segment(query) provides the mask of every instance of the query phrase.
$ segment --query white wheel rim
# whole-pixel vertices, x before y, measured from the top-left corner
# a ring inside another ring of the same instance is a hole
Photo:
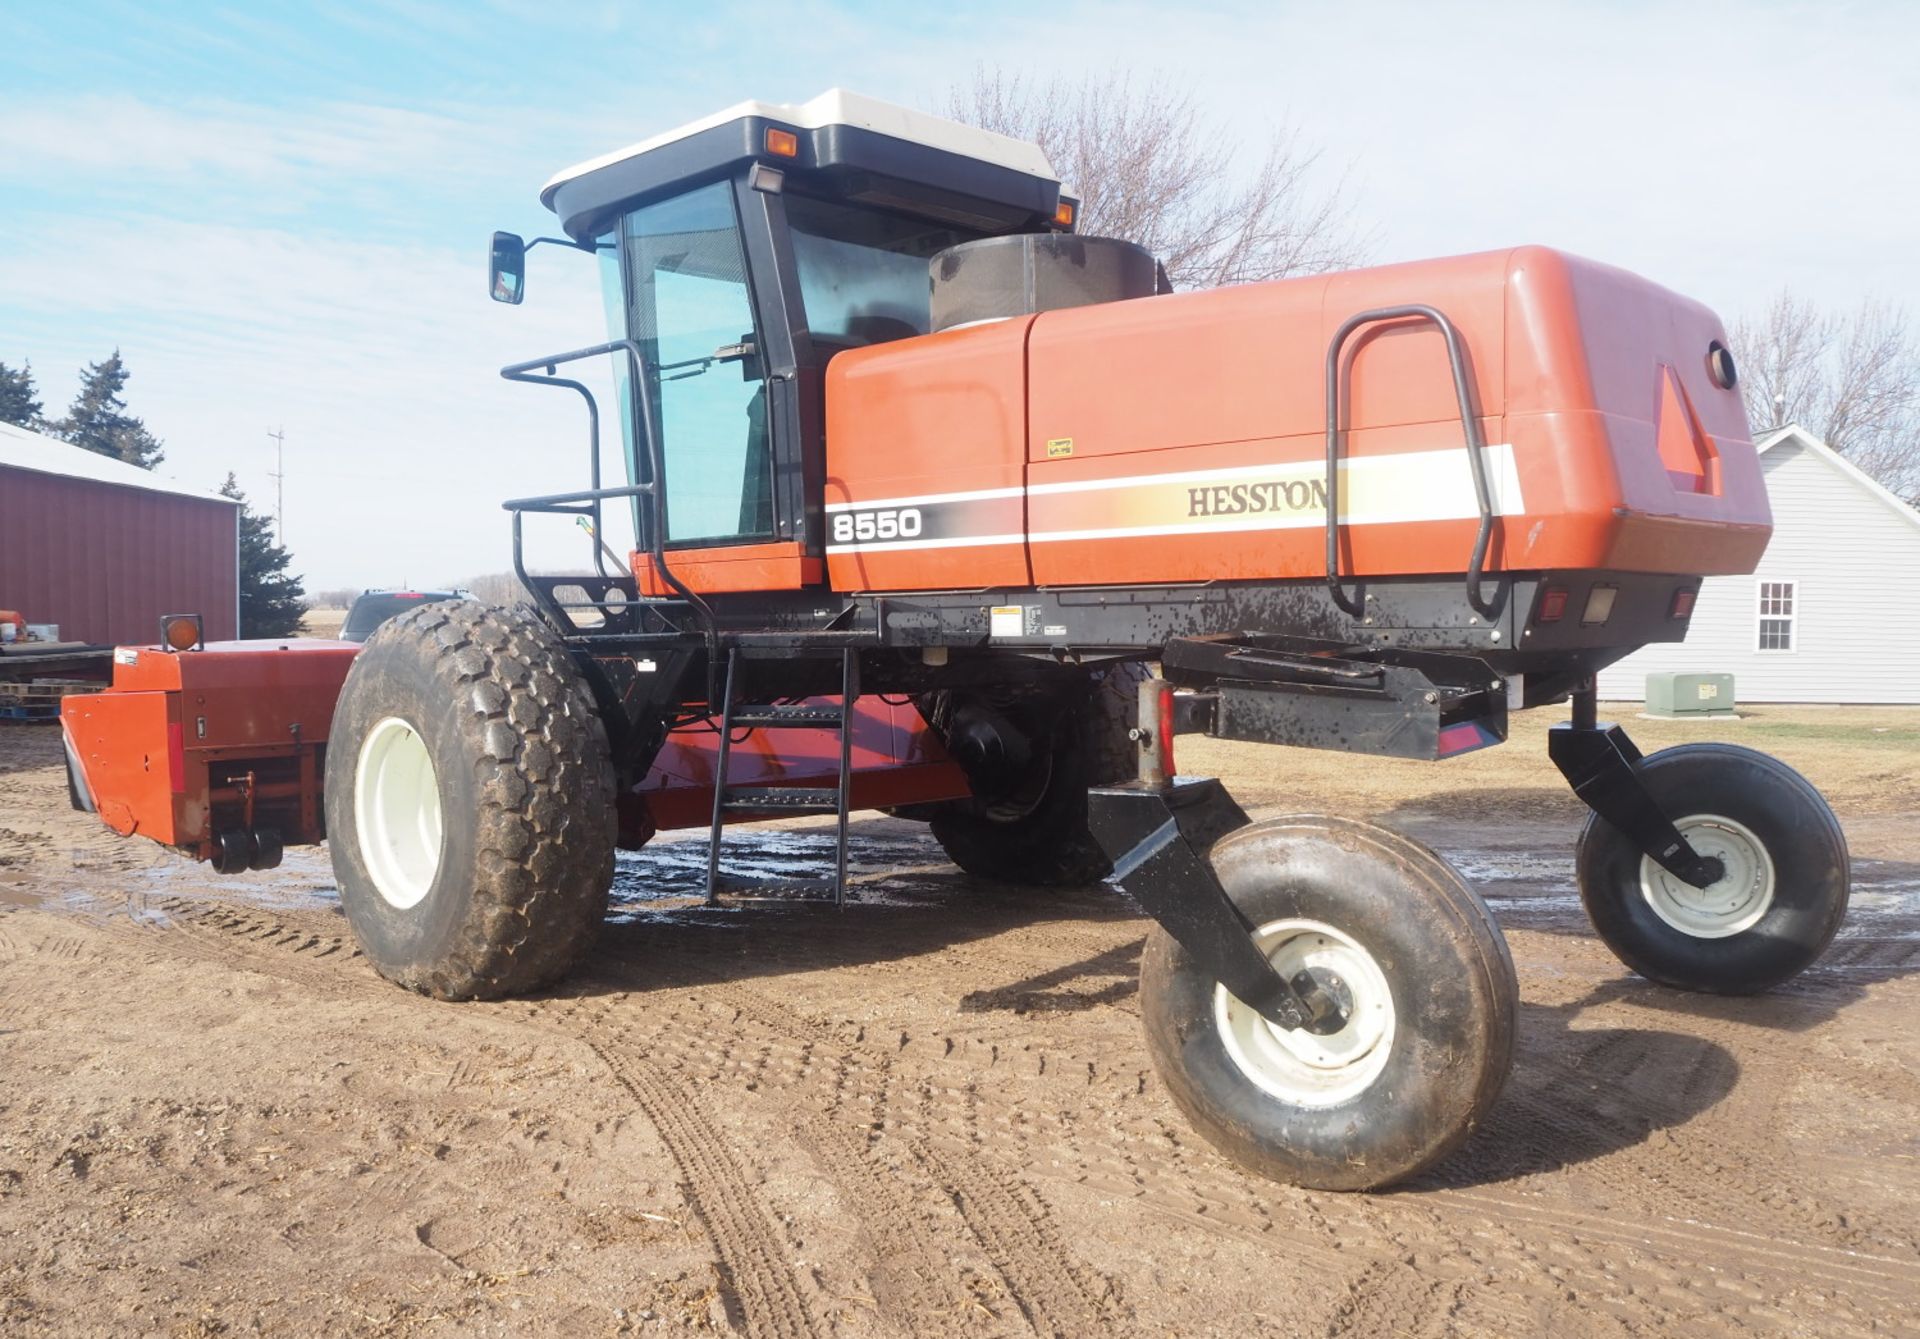
[[[1297,918],[1273,921],[1258,928],[1256,941],[1278,971],[1289,979],[1310,967],[1320,976],[1338,978],[1352,1006],[1341,1030],[1325,1035],[1273,1025],[1219,985],[1215,992],[1215,1022],[1229,1058],[1253,1084],[1279,1100],[1300,1106],[1323,1107],[1346,1101],[1364,1091],[1379,1077],[1391,1052],[1397,1016],[1386,977],[1373,955],[1350,936],[1322,922]]]
[[[1722,878],[1702,890],[1686,883],[1644,855],[1640,875],[1641,893],[1649,906],[1665,924],[1693,938],[1712,939],[1728,937],[1749,930],[1767,914],[1774,898],[1776,877],[1773,862],[1764,844],[1749,828],[1722,815],[1697,815],[1676,821],[1675,826],[1699,854],[1719,859],[1726,870]]]
[[[363,741],[355,770],[354,815],[361,855],[378,894],[393,908],[406,911],[420,903],[430,891],[440,862],[443,827],[436,775],[427,746],[412,725],[399,717],[387,717],[376,724]]]

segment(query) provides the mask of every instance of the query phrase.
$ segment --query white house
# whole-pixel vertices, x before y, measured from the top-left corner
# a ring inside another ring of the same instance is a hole
[[[1798,425],[1787,425],[1756,438],[1773,512],[1775,531],[1755,574],[1709,578],[1702,585],[1686,642],[1651,644],[1599,674],[1600,697],[1615,700],[1641,700],[1647,673],[1663,671],[1732,672],[1738,702],[1920,703],[1920,621],[1911,614],[1920,598],[1920,514]]]

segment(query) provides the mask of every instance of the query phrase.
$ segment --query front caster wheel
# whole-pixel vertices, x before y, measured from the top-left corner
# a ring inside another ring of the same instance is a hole
[[[1218,841],[1210,856],[1223,888],[1254,926],[1262,949],[1286,977],[1309,970],[1341,1005],[1345,1021],[1324,1035],[1272,1026],[1217,984],[1163,929],[1153,931],[1143,960],[1141,990],[1144,1027],[1157,1072],[1193,1126],[1234,1160],[1274,1179],[1323,1190],[1366,1190],[1402,1180],[1436,1164],[1484,1120],[1508,1075],[1516,1028],[1517,982],[1505,941],[1480,898],[1436,854],[1404,837],[1365,823],[1326,817],[1288,817],[1246,827]]]
[[[1840,825],[1820,794],[1793,769],[1767,755],[1729,744],[1691,744],[1660,751],[1634,765],[1645,787],[1695,849],[1720,861],[1726,873],[1708,888],[1696,889],[1659,866],[1609,823],[1591,814],[1578,842],[1576,861],[1580,893],[1595,930],[1623,964],[1649,979],[1679,989],[1728,994],[1754,993],[1785,981],[1811,965],[1831,942],[1846,912],[1850,880],[1848,850]]]

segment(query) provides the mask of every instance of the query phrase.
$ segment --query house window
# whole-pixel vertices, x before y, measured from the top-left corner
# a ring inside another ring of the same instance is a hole
[[[1757,647],[1759,651],[1793,651],[1796,611],[1796,582],[1763,581],[1758,584]]]

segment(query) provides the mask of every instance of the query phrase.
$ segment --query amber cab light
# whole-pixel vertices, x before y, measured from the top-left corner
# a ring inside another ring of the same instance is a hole
[[[1682,588],[1675,591],[1671,602],[1669,618],[1675,620],[1682,620],[1690,617],[1694,609],[1697,597],[1697,588]]]
[[[1070,228],[1074,225],[1076,211],[1074,203],[1069,200],[1061,200],[1057,206],[1053,221],[1056,226],[1063,228]]]
[[[796,157],[798,152],[798,142],[797,135],[791,131],[775,128],[768,128],[765,133],[765,147],[767,152],[773,155],[790,158]]]
[[[1565,588],[1549,587],[1542,594],[1535,622],[1550,623],[1559,621],[1564,615],[1568,598],[1568,592]]]
[[[166,646],[177,652],[190,651],[201,644],[203,638],[202,621],[199,615],[170,615],[163,619],[163,636]]]

